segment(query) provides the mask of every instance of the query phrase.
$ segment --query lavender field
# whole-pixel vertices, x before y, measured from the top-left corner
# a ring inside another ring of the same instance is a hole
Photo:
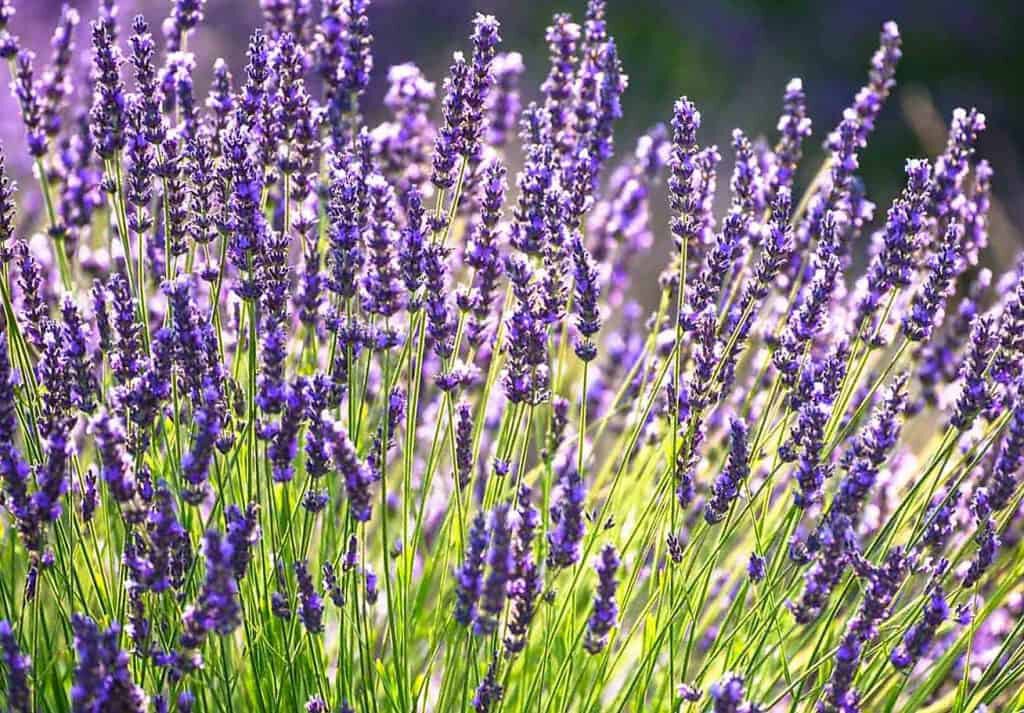
[[[414,64],[375,64],[376,7],[368,0],[256,0],[243,67],[204,52],[205,0],[175,0],[156,16],[132,15],[113,0],[95,0],[56,11],[47,52],[22,42],[22,0],[0,0],[0,49],[11,78],[2,119],[18,129],[0,157],[0,703],[13,713],[220,713],[621,712],[1014,713],[1024,704],[1024,257],[991,229],[1005,195],[982,150],[986,107],[953,108],[937,155],[883,156],[895,193],[868,192],[860,161],[893,103],[903,54],[915,52],[894,22],[880,22],[877,46],[840,116],[811,116],[800,77],[778,87],[778,123],[734,129],[729,146],[712,143],[706,110],[686,96],[664,96],[660,122],[638,138],[620,130],[630,111],[629,76],[602,0],[549,21],[546,57],[507,47],[498,18],[478,13],[442,77]]]

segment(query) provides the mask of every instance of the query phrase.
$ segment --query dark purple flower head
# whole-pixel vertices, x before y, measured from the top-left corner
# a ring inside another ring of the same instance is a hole
[[[824,520],[814,535],[817,556],[814,562],[804,575],[804,588],[799,602],[787,603],[796,622],[800,624],[807,624],[815,620],[829,600],[831,594],[840,581],[849,563],[850,554],[854,547],[854,534],[849,516],[837,511]],[[805,545],[797,542],[790,542],[790,559],[798,562],[807,561]]]
[[[340,423],[329,421],[326,435],[328,451],[343,481],[351,514],[357,521],[364,522],[369,521],[371,516],[371,502],[372,494],[370,489],[374,480],[374,473],[357,454],[344,427]]]
[[[759,582],[763,580],[767,572],[767,564],[764,557],[755,552],[750,555],[747,568],[748,576],[752,582]]]
[[[254,547],[259,542],[261,535],[261,530],[259,526],[259,506],[254,502],[248,504],[244,511],[237,505],[231,504],[225,511],[225,517],[227,525],[225,538],[231,549],[231,564],[234,576],[238,581],[244,578],[251,560]]]
[[[970,340],[960,368],[960,392],[952,408],[953,412],[949,422],[951,426],[961,431],[969,430],[975,419],[991,404],[993,393],[988,380],[987,373],[993,354],[998,347],[995,320],[987,315],[980,315],[975,318],[972,326]]]
[[[475,517],[469,531],[469,535],[463,562],[455,571],[456,583],[456,592],[455,621],[464,626],[468,626],[477,619],[477,604],[483,589],[485,556],[490,539],[486,514],[480,511]]]
[[[504,608],[508,586],[513,567],[512,544],[512,530],[510,516],[510,507],[508,503],[499,503],[491,513],[489,546],[487,557],[488,572],[482,588],[478,615],[474,623],[474,634],[485,636],[495,631]]]
[[[879,471],[898,441],[907,402],[906,387],[909,375],[905,372],[896,376],[887,389],[881,401],[874,409],[871,420],[858,436],[851,447],[848,460],[847,473],[840,484],[831,506],[831,513],[842,512],[855,522],[864,505],[866,499],[876,483]]]
[[[1020,378],[1015,386],[1010,421],[993,468],[989,487],[991,508],[997,512],[1003,510],[1013,501],[1024,458],[1024,378]]]
[[[354,125],[353,116],[358,110],[358,100],[368,87],[373,65],[372,47],[373,36],[370,32],[368,13],[370,0],[342,0],[328,4],[339,7],[340,33],[336,36],[339,43],[336,62],[329,71],[333,74],[326,81],[329,93],[326,104],[336,148],[346,145],[346,139]]]
[[[545,205],[552,188],[555,174],[554,155],[550,146],[542,142],[540,134],[543,126],[543,113],[535,104],[531,104],[523,113],[521,121],[521,133],[523,140],[525,159],[523,167],[517,178],[519,196],[514,212],[514,221],[510,228],[509,241],[515,249],[531,254],[540,254],[547,243],[547,225],[545,221]]]
[[[364,594],[366,601],[369,605],[375,604],[379,596],[378,581],[378,576],[372,566],[366,565],[363,572],[364,578]]]
[[[466,157],[475,157],[479,152],[481,139],[486,128],[486,113],[488,99],[494,79],[492,73],[492,66],[496,53],[496,48],[501,39],[499,32],[500,24],[494,16],[477,13],[473,21],[471,71],[469,83],[469,92],[466,98],[466,111],[463,132],[465,144],[463,148]]]
[[[90,426],[92,435],[95,441],[101,465],[101,476],[108,486],[115,500],[123,506],[133,502],[137,496],[136,481],[134,468],[124,447],[125,435],[123,421],[104,410],[94,418]]]
[[[199,648],[210,633],[215,632],[223,636],[230,634],[241,622],[241,607],[238,597],[238,587],[232,562],[235,552],[230,540],[214,530],[209,530],[204,536],[202,551],[206,569],[205,579],[198,597],[194,604],[187,609],[183,615],[184,631],[182,635],[182,645],[190,649]]]
[[[99,386],[97,377],[95,373],[93,356],[89,343],[89,329],[77,304],[70,295],[65,295],[61,308],[62,325],[60,329],[61,359],[69,381],[63,385],[70,389],[70,403],[86,414],[95,411]]]
[[[554,148],[559,160],[570,152],[575,142],[571,118],[573,82],[577,61],[577,47],[581,32],[578,24],[572,22],[568,14],[559,13],[554,16],[552,25],[547,28],[546,37],[549,49],[550,65],[549,72],[541,88],[545,96],[545,123],[544,130],[547,140]]]
[[[705,520],[710,524],[716,524],[725,518],[732,504],[739,495],[740,488],[749,473],[749,456],[747,438],[747,427],[743,419],[733,417],[730,423],[730,450],[728,460],[724,470],[717,478],[712,488],[712,497],[706,504],[704,512]]]
[[[21,109],[29,153],[34,158],[41,158],[47,153],[48,139],[44,124],[43,110],[39,89],[34,77],[34,54],[27,50],[21,50],[17,54],[14,66],[14,79],[12,87]]]
[[[1024,270],[1018,265],[1015,284],[1008,288],[1002,301],[1003,305],[999,319],[999,346],[995,353],[991,369],[993,380],[1008,389],[1024,372],[1021,362],[1020,356],[1024,351]]]
[[[29,678],[31,671],[31,659],[22,653],[11,625],[7,620],[0,620],[0,658],[7,672],[7,683],[6,694],[9,710],[13,713],[32,713],[31,693],[29,686]]]
[[[126,100],[120,73],[121,54],[115,40],[106,24],[97,21],[92,23],[93,60],[96,83],[90,119],[90,126],[93,140],[97,153],[101,159],[110,159],[125,146],[125,118]]]
[[[974,168],[974,185],[970,197],[965,204],[962,211],[965,218],[965,257],[968,264],[973,267],[978,265],[980,253],[988,246],[993,169],[987,160],[981,159]]]
[[[576,326],[582,336],[582,342],[576,345],[576,354],[586,361],[591,360],[596,353],[596,347],[587,347],[592,344],[591,339],[601,328],[601,318],[599,310],[599,290],[597,270],[589,253],[584,246],[581,238],[577,235],[573,241],[572,250],[574,269]]]
[[[395,227],[396,211],[394,191],[389,183],[380,174],[373,174],[366,179],[370,212],[365,241],[368,251],[368,265],[362,283],[364,292],[363,307],[367,312],[387,318],[397,313],[402,307],[402,292],[399,285],[399,267],[395,258],[397,236]]]
[[[500,701],[505,693],[498,679],[498,660],[496,656],[490,664],[484,677],[476,688],[472,702],[475,713],[490,713],[492,706]]]
[[[691,703],[698,701],[701,698],[702,692],[698,689],[686,683],[681,683],[677,689],[677,693],[682,700]]]
[[[473,459],[473,413],[471,405],[467,402],[460,402],[456,407],[456,448],[455,479],[459,488],[464,489],[469,483],[472,475]]]
[[[903,332],[910,341],[925,342],[929,340],[936,325],[941,324],[944,316],[946,301],[953,287],[954,278],[961,269],[963,226],[957,220],[952,220],[928,261],[928,273],[924,283],[914,295],[910,308],[910,313],[903,318]]]
[[[268,42],[264,33],[257,28],[251,36],[247,47],[246,83],[236,105],[235,116],[236,131],[248,133],[257,130],[269,132],[271,127],[259,125],[266,117],[265,106],[267,99],[267,85],[270,75]]]
[[[166,135],[165,120],[161,111],[162,91],[158,85],[156,70],[154,65],[155,45],[145,19],[140,15],[135,18],[132,25],[133,33],[129,39],[131,51],[131,63],[134,70],[137,92],[132,99],[138,105],[141,118],[142,133],[148,143],[154,147],[164,142]]]
[[[551,506],[551,521],[554,526],[548,533],[548,565],[552,567],[570,567],[580,560],[580,544],[583,539],[583,502],[586,496],[582,478],[571,457],[559,469],[559,492]]]
[[[932,588],[920,619],[908,628],[903,637],[902,643],[891,652],[890,660],[897,669],[912,670],[917,661],[927,654],[933,641],[936,631],[946,620],[949,616],[950,610],[945,594],[941,586],[936,585]]]
[[[184,501],[196,506],[205,499],[209,493],[208,477],[214,456],[214,450],[223,428],[223,417],[219,390],[208,378],[201,389],[201,402],[196,405],[192,418],[195,428],[195,435],[190,450],[183,455],[181,462],[182,473],[186,486],[182,494]]]
[[[471,224],[466,251],[465,260],[475,270],[474,283],[471,291],[472,317],[469,327],[469,340],[472,346],[479,346],[486,340],[494,315],[499,287],[498,282],[503,272],[503,264],[499,239],[499,223],[506,190],[506,169],[500,161],[496,159],[490,162],[484,171],[483,194],[479,219]]]
[[[308,633],[315,634],[323,633],[323,602],[316,589],[308,568],[308,563],[303,560],[295,563],[294,568],[299,596],[299,615]]]
[[[994,562],[1001,542],[996,527],[988,492],[985,488],[978,488],[971,499],[970,508],[975,520],[976,528],[974,539],[977,545],[977,551],[963,577],[962,584],[964,588],[971,588],[979,582]]]
[[[735,155],[734,171],[730,183],[733,205],[741,209],[749,219],[754,219],[759,204],[759,186],[761,179],[752,144],[741,129],[733,129],[732,144]]]
[[[160,486],[157,490],[147,518],[147,527],[152,545],[149,556],[152,567],[152,579],[145,583],[153,592],[162,592],[171,587],[180,588],[184,581],[184,577],[192,563],[192,544],[188,533],[178,519],[177,508],[173,494],[165,487]]]
[[[835,213],[828,212],[822,222],[822,238],[814,258],[814,273],[810,283],[803,290],[801,302],[784,329],[780,338],[779,347],[773,354],[773,363],[780,372],[784,383],[792,387],[795,383],[799,366],[799,358],[806,346],[821,330],[835,291],[841,267],[835,239],[838,229]]]
[[[802,142],[812,134],[812,121],[807,117],[806,98],[801,78],[793,78],[786,86],[783,102],[783,111],[778,123],[779,139],[774,150],[776,160],[774,165],[774,169],[769,177],[768,196],[769,200],[776,195],[780,188],[792,188],[795,172],[802,156]]]
[[[936,159],[934,170],[935,181],[932,190],[932,200],[931,207],[933,214],[940,218],[949,219],[958,213],[961,217],[965,208],[962,184],[969,170],[969,162],[979,135],[986,127],[986,116],[975,109],[966,110],[958,107],[953,113],[947,145],[943,153]]]
[[[587,628],[583,645],[589,654],[598,654],[607,644],[609,632],[618,624],[618,606],[615,596],[618,585],[617,574],[621,561],[613,545],[604,545],[594,566],[598,577],[598,584],[594,598],[592,612],[587,624]]]
[[[689,250],[695,248],[699,237],[700,189],[698,182],[701,170],[697,159],[699,148],[695,137],[701,123],[701,114],[687,97],[682,97],[675,104],[672,122],[673,138],[669,167],[671,172],[668,182],[670,205],[672,210],[671,229],[677,245],[681,247],[685,242]]]
[[[591,187],[597,186],[599,169],[613,154],[613,137],[614,123],[623,116],[621,98],[628,85],[628,77],[623,71],[614,39],[608,39],[599,49],[595,68],[599,73],[599,80],[596,113],[591,128],[585,124],[576,127],[576,131],[581,133],[577,140],[589,150],[589,156],[586,160],[590,163]],[[589,135],[582,133],[589,129]]]
[[[712,710],[716,713],[739,713],[750,710],[744,702],[744,680],[742,676],[732,673],[725,673],[722,678],[709,687],[708,694],[712,701]]]
[[[331,278],[328,284],[330,289],[346,299],[355,295],[358,287],[357,275],[365,259],[363,234],[368,218],[368,198],[366,182],[368,177],[365,165],[355,156],[350,154],[336,158],[330,169],[330,182],[327,212],[330,220],[328,262]]]
[[[432,181],[438,189],[451,189],[456,183],[456,163],[459,156],[464,155],[467,147],[466,126],[465,120],[470,89],[470,68],[462,52],[456,52],[453,57],[450,73],[444,82],[444,98],[442,108],[444,122],[436,137],[434,147]]]
[[[71,628],[74,634],[74,645],[76,660],[70,697],[73,711],[123,711],[127,713],[144,713],[147,709],[147,700],[143,689],[134,683],[130,672],[128,655],[120,649],[119,642],[121,631],[116,621],[106,630],[101,630],[91,618],[80,614],[73,614],[71,618]]]
[[[749,217],[737,203],[723,219],[722,229],[717,235],[713,246],[707,251],[699,273],[686,287],[689,293],[687,299],[688,313],[679,316],[683,327],[689,330],[693,329],[699,316],[715,303],[721,293],[726,276],[730,273],[734,262],[742,253],[749,225]]]
[[[871,58],[868,83],[856,95],[852,108],[858,120],[858,142],[863,145],[873,129],[878,116],[895,83],[894,79],[896,67],[902,55],[899,30],[895,22],[889,21],[882,26],[879,48]],[[827,145],[833,150],[841,140],[835,131],[828,136]]]
[[[908,287],[910,283],[922,237],[929,228],[926,213],[927,201],[932,184],[930,166],[925,160],[908,160],[906,165],[907,185],[900,197],[895,200],[889,210],[880,248],[873,257],[863,280],[862,293],[858,302],[855,327],[870,329],[873,325],[864,321],[874,317],[890,289]]]
[[[878,636],[877,626],[889,616],[892,603],[904,579],[908,563],[908,559],[901,548],[893,548],[887,555],[883,565],[875,566],[854,554],[854,565],[867,582],[860,608],[848,623],[846,632],[840,642],[831,676],[823,691],[817,710],[823,713],[835,711],[859,711],[859,696],[853,684],[864,646]]]
[[[64,115],[68,97],[72,94],[73,86],[68,75],[75,49],[75,32],[80,19],[78,11],[66,3],[61,6],[61,14],[50,41],[52,53],[49,67],[41,79],[39,86],[42,104],[43,125],[47,136],[52,138],[58,136],[64,126]]]

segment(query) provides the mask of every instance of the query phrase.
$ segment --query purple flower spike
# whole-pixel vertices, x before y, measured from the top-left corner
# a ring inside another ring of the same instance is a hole
[[[356,521],[365,522],[370,520],[372,495],[370,489],[374,481],[373,472],[364,461],[359,458],[343,426],[339,423],[331,421],[328,425],[327,435],[328,451],[343,480],[351,514]]]
[[[668,182],[671,209],[673,213],[671,228],[677,246],[687,245],[689,251],[694,249],[698,240],[699,216],[701,208],[699,204],[699,186],[696,181],[700,176],[696,135],[701,123],[701,114],[689,99],[683,97],[676,102],[672,121],[673,139],[669,164],[671,172]]]
[[[951,426],[961,431],[969,430],[978,415],[990,405],[993,394],[986,375],[992,356],[998,345],[994,319],[984,315],[979,315],[972,326],[970,340],[960,370],[960,392],[953,406],[953,413],[949,422]]]
[[[183,617],[184,631],[181,644],[190,649],[199,648],[212,631],[224,636],[229,634],[241,624],[241,607],[238,597],[238,587],[232,563],[234,549],[229,540],[216,531],[211,530],[204,536],[203,553],[206,569],[205,579],[198,598],[195,603],[186,610]]]
[[[852,108],[858,119],[858,142],[864,144],[873,130],[875,123],[884,103],[895,84],[894,78],[897,64],[902,56],[900,32],[895,22],[889,21],[884,24],[881,30],[879,48],[871,58],[869,70],[869,81],[856,95]],[[840,140],[835,131],[828,137],[827,146],[834,149]]]
[[[94,52],[93,59],[94,69],[97,79],[90,119],[90,127],[97,154],[103,159],[110,159],[125,146],[125,116],[126,102],[123,85],[120,75],[121,54],[108,26],[101,22],[93,22],[92,27],[92,36]]]
[[[482,592],[485,555],[488,547],[490,536],[485,513],[481,512],[476,515],[470,529],[465,557],[462,564],[456,570],[456,594],[455,621],[464,626],[468,626],[477,618],[477,603]]]
[[[299,615],[308,633],[315,634],[323,633],[323,602],[319,594],[316,590],[308,568],[308,563],[304,560],[295,563],[294,568],[296,578],[300,604],[299,609]]]
[[[994,562],[1000,545],[1000,538],[996,530],[996,523],[992,515],[992,510],[987,490],[982,487],[975,492],[971,502],[970,508],[976,523],[976,530],[974,539],[977,544],[977,551],[967,571],[964,575],[962,582],[963,588],[971,588],[979,582]]]
[[[937,629],[949,618],[950,610],[944,591],[940,586],[935,586],[930,594],[920,619],[907,630],[900,645],[891,652],[890,660],[897,669],[912,670],[918,660],[925,656],[930,648]]]
[[[559,493],[551,507],[550,515],[554,527],[547,535],[549,547],[548,558],[548,565],[552,567],[569,567],[578,562],[581,555],[580,546],[584,532],[584,521],[583,506],[586,494],[581,476],[571,458],[560,467],[559,480]]]
[[[914,295],[909,314],[903,318],[903,332],[910,341],[925,342],[929,340],[936,325],[941,324],[944,314],[946,301],[953,287],[954,278],[961,268],[963,227],[957,221],[951,221],[928,264],[929,271],[925,282]]]
[[[147,709],[147,699],[142,688],[134,683],[130,672],[128,655],[120,649],[118,643],[121,631],[116,622],[103,632],[91,618],[75,613],[71,618],[71,628],[74,633],[74,646],[76,658],[71,695],[72,710],[80,711],[120,710],[129,713],[144,713]]]
[[[797,167],[802,156],[802,142],[812,134],[812,123],[806,114],[806,97],[801,79],[793,78],[786,86],[783,102],[783,111],[777,126],[780,136],[775,148],[776,162],[772,173],[769,178],[767,197],[769,201],[783,188],[791,189]]]
[[[599,311],[599,296],[598,275],[591,256],[584,246],[582,241],[578,236],[573,240],[572,250],[574,267],[576,326],[583,338],[575,346],[577,356],[584,361],[592,361],[596,356],[597,347],[591,339],[601,328],[601,317]]]
[[[586,651],[593,655],[603,650],[607,644],[609,634],[618,622],[618,605],[615,598],[618,582],[616,577],[621,561],[613,545],[605,545],[602,549],[595,567],[598,578],[598,584],[594,599],[592,612],[587,624],[587,629],[583,644]]]
[[[738,496],[740,488],[749,473],[749,458],[747,438],[747,426],[741,418],[732,418],[730,424],[730,452],[725,469],[717,478],[712,488],[712,497],[705,506],[704,517],[709,524],[715,524],[722,521],[728,513],[729,509]]]
[[[1022,464],[1024,464],[1024,378],[1018,380],[1009,424],[993,469],[989,488],[991,508],[998,512],[1009,506],[1013,499],[1017,486]]]
[[[506,502],[496,505],[491,515],[489,551],[487,555],[488,573],[482,588],[478,615],[474,624],[474,633],[481,636],[489,635],[497,629],[498,621],[504,609],[508,584],[512,573],[513,563],[511,546],[512,536],[510,517],[510,507]]]
[[[9,708],[12,713],[32,713],[31,694],[28,681],[31,668],[31,661],[29,657],[21,652],[11,624],[5,620],[0,620],[0,657],[7,671],[7,685],[6,694]]]
[[[712,709],[714,713],[753,713],[753,708],[744,701],[745,692],[743,676],[732,673],[726,673],[720,680],[710,686],[708,690],[709,697],[712,701]]]
[[[123,422],[106,412],[101,412],[91,423],[91,432],[95,440],[101,463],[101,476],[108,486],[115,499],[122,505],[132,503],[137,495],[134,468],[124,448],[125,436]]]

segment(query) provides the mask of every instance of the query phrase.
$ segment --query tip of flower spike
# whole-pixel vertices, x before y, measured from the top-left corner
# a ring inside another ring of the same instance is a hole
[[[701,115],[692,101],[687,96],[682,96],[675,102],[674,111],[676,120],[682,124],[690,126],[694,129],[699,128],[701,123]]]
[[[492,46],[501,40],[499,33],[500,23],[494,15],[481,13],[477,13],[473,21],[474,30],[473,35],[474,42],[481,43],[485,43]]]

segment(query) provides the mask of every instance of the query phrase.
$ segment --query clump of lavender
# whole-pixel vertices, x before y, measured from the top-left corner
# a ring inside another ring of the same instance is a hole
[[[861,181],[860,162],[893,94],[904,47],[896,24],[885,22],[863,86],[812,146],[814,87],[795,77],[785,85],[777,124],[734,129],[724,176],[708,107],[682,96],[627,154],[613,140],[629,104],[627,67],[603,0],[588,0],[583,15],[556,14],[544,38],[548,57],[523,56],[494,16],[477,14],[443,77],[426,65],[374,66],[378,8],[367,0],[262,0],[243,68],[208,55],[213,8],[200,0],[175,0],[163,22],[128,15],[116,0],[56,13],[49,53],[23,43],[14,0],[0,0],[0,41],[31,172],[15,187],[16,162],[0,161],[0,622],[0,704],[15,711],[393,710],[672,710],[693,702],[720,713],[815,707],[822,711],[1021,708],[1020,499],[1024,341],[1024,261],[999,274],[998,178],[979,153],[986,119],[976,108],[954,109],[944,148],[902,164],[905,186],[888,198]],[[669,249],[661,279],[644,281],[647,259]]]

